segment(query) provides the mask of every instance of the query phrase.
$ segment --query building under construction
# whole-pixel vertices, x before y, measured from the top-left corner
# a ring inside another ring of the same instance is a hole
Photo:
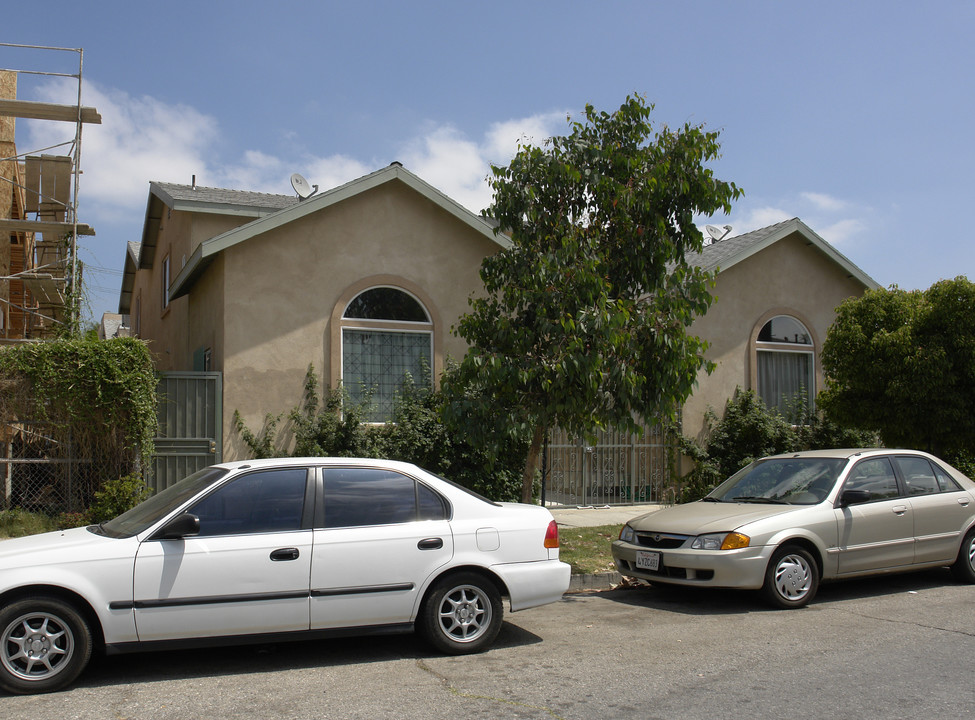
[[[102,122],[97,110],[81,105],[83,50],[0,43],[5,56],[40,60],[36,66],[0,68],[0,344],[51,338],[78,321],[81,289],[81,267],[77,259],[78,236],[95,234],[90,226],[79,222],[77,211],[83,124]],[[65,78],[77,84],[77,102],[60,104],[18,99],[18,80],[24,76]],[[42,147],[18,149],[15,132],[17,118],[56,123],[64,128],[63,139]],[[77,56],[77,72],[59,72],[46,69],[44,59],[51,59],[49,67],[61,66],[61,54],[72,53]]]

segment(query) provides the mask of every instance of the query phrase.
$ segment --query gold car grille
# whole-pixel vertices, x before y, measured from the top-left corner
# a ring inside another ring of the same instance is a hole
[[[681,547],[690,536],[668,533],[646,532],[638,531],[636,534],[636,540],[638,545],[645,547],[657,549],[675,549]]]

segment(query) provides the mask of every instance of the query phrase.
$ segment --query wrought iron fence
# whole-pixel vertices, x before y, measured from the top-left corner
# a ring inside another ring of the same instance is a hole
[[[673,503],[672,468],[677,448],[660,426],[646,424],[642,436],[618,431],[606,431],[598,434],[595,442],[590,444],[580,439],[570,437],[562,430],[554,430],[548,438],[544,497],[546,504],[567,505],[621,504],[640,503]]]

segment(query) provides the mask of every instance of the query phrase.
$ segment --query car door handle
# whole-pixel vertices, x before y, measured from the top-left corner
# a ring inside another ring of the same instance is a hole
[[[289,561],[298,559],[300,553],[297,548],[284,548],[272,551],[270,555],[270,559],[275,562],[280,561]]]
[[[966,507],[970,504],[970,500],[966,498],[958,498],[958,502],[961,506]]]
[[[442,538],[427,538],[418,542],[417,547],[422,550],[430,550],[442,548],[444,544]]]
[[[907,511],[907,507],[902,505],[892,507],[892,512],[897,515],[904,515]]]

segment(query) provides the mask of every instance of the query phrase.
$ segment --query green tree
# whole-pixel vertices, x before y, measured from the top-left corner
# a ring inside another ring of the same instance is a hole
[[[475,436],[498,437],[500,433],[531,439],[522,479],[522,500],[530,501],[541,444],[548,429],[557,425],[580,436],[610,426],[638,432],[635,416],[670,415],[686,398],[704,361],[705,342],[686,333],[694,318],[709,309],[714,276],[687,263],[686,255],[704,247],[694,217],[730,211],[730,202],[741,195],[737,186],[717,180],[704,164],[719,156],[718,135],[696,126],[654,130],[650,120],[651,109],[640,96],[631,96],[612,114],[586,107],[584,121],[572,123],[569,135],[550,138],[542,148],[523,144],[508,167],[492,167],[493,204],[487,211],[510,241],[510,247],[484,260],[480,272],[486,294],[471,298],[471,308],[455,330],[471,346],[456,373],[444,380],[451,415]]]
[[[975,445],[975,415],[970,411],[975,404],[975,286],[963,277],[938,282],[925,291],[905,291],[897,288],[873,290],[843,302],[825,340],[821,360],[829,382],[818,401],[838,422],[879,433],[885,445],[923,448],[950,459]]]

